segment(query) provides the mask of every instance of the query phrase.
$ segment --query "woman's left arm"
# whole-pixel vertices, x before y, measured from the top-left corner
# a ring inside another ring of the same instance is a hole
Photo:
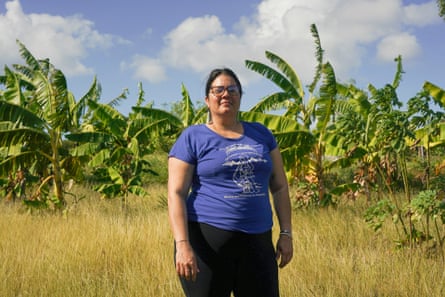
[[[289,189],[287,179],[284,170],[281,154],[278,147],[270,152],[272,163],[272,172],[269,185],[273,199],[275,211],[277,216],[280,227],[280,235],[277,244],[277,260],[280,260],[279,267],[281,268],[287,265],[291,260],[293,256],[292,233],[291,206],[289,194]]]

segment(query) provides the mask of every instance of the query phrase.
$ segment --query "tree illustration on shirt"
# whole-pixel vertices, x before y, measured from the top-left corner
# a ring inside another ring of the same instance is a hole
[[[226,156],[223,166],[236,166],[233,176],[233,181],[237,186],[241,188],[243,194],[252,194],[259,193],[262,187],[263,186],[255,181],[255,170],[254,162],[267,162],[258,151],[255,146],[246,144],[235,144],[229,146],[225,148]]]

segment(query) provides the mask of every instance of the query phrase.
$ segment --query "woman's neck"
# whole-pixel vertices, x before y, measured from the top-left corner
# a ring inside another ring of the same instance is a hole
[[[218,129],[223,130],[235,130],[239,124],[239,121],[236,119],[227,120],[223,120],[213,119],[209,124]]]
[[[243,133],[243,128],[240,122],[236,119],[228,121],[230,120],[223,121],[213,120],[209,123],[207,125],[210,129],[219,134],[225,137],[231,138],[235,138],[240,137]]]

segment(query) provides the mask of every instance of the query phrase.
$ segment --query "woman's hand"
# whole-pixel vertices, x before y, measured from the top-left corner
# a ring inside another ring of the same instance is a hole
[[[293,245],[292,238],[286,235],[280,235],[277,244],[277,249],[276,258],[278,262],[279,260],[279,267],[282,268],[286,266],[291,260],[293,256]]]
[[[180,241],[176,243],[176,270],[179,276],[185,278],[186,280],[190,280],[195,281],[199,270],[196,259],[195,255],[189,241]]]

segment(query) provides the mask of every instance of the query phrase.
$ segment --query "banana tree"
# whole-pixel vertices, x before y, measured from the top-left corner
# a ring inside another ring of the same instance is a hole
[[[63,184],[64,178],[64,173],[68,174],[74,169],[69,167],[70,162],[65,162],[68,156],[64,154],[63,147],[64,135],[72,130],[78,123],[79,117],[84,110],[83,102],[75,102],[74,97],[68,89],[65,77],[61,70],[55,68],[48,59],[38,60],[31,54],[23,44],[17,41],[21,57],[26,61],[25,65],[13,64],[14,71],[5,66],[5,75],[0,77],[0,82],[5,85],[5,90],[1,92],[0,109],[0,147],[4,153],[0,162],[0,173],[4,176],[19,169],[24,169],[42,177],[39,189],[51,181],[53,187],[53,197],[43,202],[61,206],[65,203]]]
[[[88,158],[90,167],[101,183],[94,188],[106,198],[121,197],[123,208],[127,205],[128,194],[133,193],[137,195],[142,195],[146,194],[142,186],[141,174],[148,172],[152,172],[148,161],[144,157],[150,152],[149,143],[150,138],[147,132],[151,124],[141,119],[137,119],[132,117],[126,118],[111,105],[99,103],[91,99],[88,104],[92,112],[92,116],[90,121],[83,123],[81,130],[66,136],[68,140],[75,142],[78,145],[72,149],[71,154],[79,158]]]
[[[371,187],[374,183],[375,179],[375,173],[373,165],[373,155],[369,146],[375,131],[375,123],[371,111],[372,104],[367,93],[357,88],[353,85],[339,87],[339,92],[340,96],[347,99],[341,101],[341,110],[337,115],[335,123],[329,127],[329,132],[328,141],[330,144],[330,154],[337,157],[331,165],[333,167],[347,168],[353,166],[357,167],[353,182],[349,187],[354,198],[359,187],[365,194],[369,202],[371,198]]]
[[[79,144],[72,152],[76,157],[90,156],[89,166],[93,168],[96,176],[101,180],[101,184],[94,188],[106,198],[121,197],[123,209],[128,203],[128,197],[130,193],[141,196],[146,195],[143,185],[142,177],[146,174],[157,174],[151,168],[147,157],[160,147],[168,147],[169,139],[180,133],[184,127],[194,122],[202,113],[195,112],[186,88],[182,85],[183,101],[183,113],[181,119],[170,113],[160,109],[153,108],[152,104],[143,105],[144,99],[144,92],[140,83],[137,103],[128,116],[125,116],[112,106],[127,96],[123,94],[108,104],[102,104],[90,99],[88,104],[92,112],[91,118],[83,123],[81,131],[67,135],[67,139]]]
[[[372,85],[368,85],[368,91],[363,91],[351,86],[343,90],[348,98],[345,110],[339,115],[333,129],[330,142],[336,143],[338,148],[342,149],[348,157],[348,161],[356,162],[359,169],[356,176],[356,182],[361,184],[365,188],[370,202],[370,194],[369,187],[374,184],[379,193],[387,195],[392,207],[382,209],[393,212],[389,215],[397,219],[408,242],[412,242],[415,229],[409,213],[405,213],[405,205],[411,203],[411,188],[408,180],[407,157],[411,143],[415,143],[414,127],[410,121],[411,113],[400,110],[402,104],[397,95],[397,89],[400,83],[403,71],[401,57],[396,58],[397,68],[393,82],[381,88],[377,88]],[[400,181],[403,186],[404,199],[395,193]],[[420,101],[412,101],[411,109],[420,106]],[[371,221],[377,218],[371,214],[367,220]],[[421,114],[426,109],[417,111]],[[345,162],[340,159],[336,162]]]
[[[416,132],[416,146],[424,152],[426,161],[426,167],[424,177],[427,191],[430,189],[430,180],[432,169],[430,154],[430,150],[435,147],[442,146],[445,144],[445,135],[444,130],[445,126],[443,122],[445,115],[443,111],[433,109],[431,104],[435,104],[443,110],[445,107],[445,90],[429,82],[425,82],[421,91],[414,97],[408,101],[408,112],[411,117],[411,122]],[[436,167],[440,170],[445,165],[444,161]]]
[[[300,124],[298,130],[305,131],[304,137],[298,137],[296,133],[294,141],[288,142],[289,147],[283,147],[283,159],[287,167],[291,169],[287,175],[299,182],[308,181],[317,185],[317,203],[331,203],[331,195],[327,193],[325,186],[325,170],[330,162],[326,155],[326,140],[328,128],[334,120],[334,116],[337,108],[337,84],[333,67],[328,63],[323,63],[323,51],[316,26],[312,25],[311,30],[316,46],[316,56],[317,64],[313,81],[308,87],[309,95],[305,101],[305,90],[299,77],[290,65],[283,59],[270,51],[266,51],[266,59],[275,64],[278,70],[256,61],[246,60],[246,67],[266,77],[278,86],[281,90],[264,98],[249,111],[256,112],[266,112],[270,110],[284,110],[283,117],[295,120]],[[314,94],[319,83],[318,96]]]
[[[153,108],[152,106],[139,106],[133,107],[133,111],[141,117],[147,118],[154,122],[160,121],[164,124],[163,128],[158,131],[159,133],[152,135],[152,140],[157,143],[153,143],[158,146],[164,151],[168,152],[171,146],[183,129],[191,125],[206,122],[207,110],[206,106],[198,108],[195,108],[189,93],[184,84],[182,84],[181,87],[182,100],[176,103],[172,112],[170,112],[160,109]]]

